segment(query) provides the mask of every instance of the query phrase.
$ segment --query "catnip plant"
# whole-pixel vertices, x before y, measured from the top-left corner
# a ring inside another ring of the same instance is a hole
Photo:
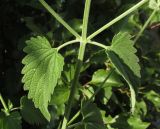
[[[85,3],[83,19],[82,31],[81,35],[72,28],[67,22],[62,19],[60,15],[55,12],[44,0],[39,0],[39,1],[49,13],[71,33],[75,38],[74,40],[68,41],[57,47],[52,47],[51,44],[47,38],[43,36],[32,37],[26,41],[26,46],[23,51],[27,54],[22,61],[24,65],[22,72],[23,76],[22,81],[24,84],[24,90],[28,92],[28,98],[33,101],[35,107],[39,109],[48,122],[51,120],[51,114],[48,107],[49,107],[51,100],[54,104],[54,97],[52,97],[58,85],[57,85],[60,78],[65,64],[65,60],[61,52],[63,48],[73,44],[78,44],[79,46],[78,54],[74,76],[70,86],[69,93],[69,98],[65,98],[66,105],[64,114],[63,119],[59,124],[59,129],[68,129],[72,128],[79,129],[106,129],[106,128],[99,110],[94,103],[93,99],[105,85],[104,85],[111,76],[116,72],[125,80],[129,87],[130,91],[130,115],[134,114],[136,101],[137,92],[137,88],[140,84],[140,77],[141,79],[139,60],[136,54],[137,51],[134,45],[138,40],[150,22],[153,17],[160,9],[160,0],[142,0],[132,7],[111,21],[106,24],[96,31],[89,35],[88,34],[88,26],[90,10],[92,0],[85,0]],[[71,118],[71,114],[75,96],[77,89],[80,89],[78,83],[84,59],[86,47],[88,45],[93,45],[102,48],[109,59],[113,66],[103,81],[93,94],[88,98],[81,98],[81,107],[77,113]],[[119,32],[113,37],[111,45],[107,46],[102,43],[95,41],[94,38],[102,32],[132,13],[136,10],[142,6],[148,3],[150,8],[153,10],[150,16],[143,26],[138,34],[134,37],[128,32],[124,31]],[[0,94],[0,99],[4,107],[6,115],[10,115],[10,110],[6,105],[1,95]],[[81,114],[83,118],[80,122],[75,123],[75,121]],[[27,98],[23,98],[23,100],[27,99]]]

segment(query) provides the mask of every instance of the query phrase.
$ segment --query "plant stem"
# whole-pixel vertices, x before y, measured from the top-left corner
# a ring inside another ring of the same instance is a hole
[[[103,87],[106,82],[115,70],[114,68],[113,68],[103,82],[99,87],[94,93],[84,106],[76,113],[68,123],[68,125],[72,123],[80,114],[81,110],[87,106],[88,106],[88,105],[92,100],[99,92]]]
[[[77,123],[76,123],[67,127],[67,129],[70,129],[76,127],[80,125],[83,125],[83,122],[79,122]]]
[[[91,0],[86,0],[84,14],[83,18],[83,22],[82,35],[82,40],[86,42],[87,36],[87,30],[88,26],[89,14],[90,8]]]
[[[145,23],[143,27],[142,27],[140,31],[136,37],[134,41],[134,43],[136,43],[144,31],[147,27],[154,16],[157,10],[153,10],[153,11],[148,19]]]
[[[93,41],[88,41],[88,43],[94,45],[98,46],[107,50],[109,47],[109,46],[104,45],[100,43]]]
[[[9,110],[0,92],[0,100],[2,104],[7,115],[11,114],[9,112]]]
[[[57,20],[58,21],[68,30],[69,30],[69,32],[73,34],[76,38],[80,39],[80,35],[71,27],[68,25],[69,24],[65,22],[53,9],[43,0],[39,0],[42,5],[46,8],[46,11],[47,9],[49,13],[50,12]]]
[[[58,47],[57,46],[57,51],[58,51],[66,46],[67,46],[74,43],[80,42],[80,41],[76,39],[77,40],[72,40],[67,42],[63,44]]]
[[[90,40],[99,34],[103,31],[105,30],[114,24],[128,15],[134,11],[138,8],[140,7],[148,1],[149,0],[141,0],[141,1],[131,8],[117,17],[102,27],[88,37],[87,39]]]
[[[84,56],[86,44],[87,43],[86,40],[87,31],[88,23],[89,12],[90,8],[90,4],[91,0],[86,0],[84,12],[83,22],[82,35],[82,41],[80,42],[80,46],[79,51],[78,58],[76,66],[75,76],[72,83],[71,88],[70,96],[69,97],[68,104],[66,108],[64,117],[62,125],[62,128],[60,129],[66,129],[67,125],[67,123],[69,119],[70,114],[73,102],[75,93],[76,91],[78,81],[81,69]]]

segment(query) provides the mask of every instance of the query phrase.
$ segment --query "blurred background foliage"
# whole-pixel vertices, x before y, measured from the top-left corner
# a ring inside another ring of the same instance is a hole
[[[35,129],[39,128],[44,129],[50,129],[57,128],[59,120],[62,119],[62,115],[64,112],[64,103],[68,100],[64,100],[69,94],[68,88],[64,87],[63,85],[69,85],[74,76],[74,70],[78,47],[74,45],[69,46],[60,51],[65,58],[65,64],[63,75],[59,84],[62,88],[56,90],[56,100],[51,101],[51,107],[52,121],[48,124],[38,111],[40,110],[35,109],[33,103],[25,97],[26,93],[23,90],[23,85],[21,82],[21,72],[22,66],[21,61],[24,56],[23,49],[25,45],[25,41],[29,39],[32,36],[42,35],[48,38],[53,47],[58,46],[69,40],[74,38],[71,34],[48,13],[37,0],[2,0],[0,6],[0,62],[0,90],[6,102],[6,104],[9,99],[15,107],[23,107],[20,113],[22,116],[22,125],[23,129]],[[105,123],[106,121],[107,128],[112,129],[136,129],[143,129],[147,128],[152,129],[160,129],[160,14],[158,11],[141,37],[135,45],[138,50],[137,54],[140,60],[142,78],[141,79],[141,86],[139,86],[135,116],[129,117],[126,112],[129,111],[129,90],[121,77],[116,72],[107,83],[108,86],[104,89],[93,99],[102,113]],[[80,78],[80,83],[81,89],[88,98],[103,81],[111,65],[104,53],[104,51],[96,47],[88,45],[86,50],[84,66],[83,67]],[[91,11],[89,22],[89,34],[90,34],[138,2],[140,0],[92,0]],[[94,40],[101,42],[107,45],[110,45],[113,36],[120,31],[128,31],[134,37],[140,30],[152,11],[147,4],[142,7],[122,20],[117,23],[107,30],[95,37]],[[59,14],[79,33],[81,33],[82,25],[82,19],[85,0],[49,0],[47,1],[53,8]],[[77,90],[75,105],[79,103],[79,97],[81,97]],[[80,107],[76,106],[73,109],[73,114]],[[31,120],[26,116],[32,114],[33,120]]]

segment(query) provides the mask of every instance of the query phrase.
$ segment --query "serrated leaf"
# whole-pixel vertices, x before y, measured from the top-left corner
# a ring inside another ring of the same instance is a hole
[[[107,52],[108,55],[111,61],[117,70],[126,81],[128,84],[130,88],[131,94],[131,112],[135,112],[134,111],[136,100],[136,96],[135,91],[136,89],[139,85],[140,71],[140,67],[138,63],[139,59],[138,58],[135,54],[136,50],[133,46],[134,45],[132,41],[131,40],[130,41],[131,37],[128,33],[125,32],[121,33],[121,32],[115,36],[112,41],[112,45]]]
[[[25,53],[26,51],[27,55],[22,61],[22,62],[25,66],[22,70],[22,74],[24,74],[22,81],[24,84],[24,90],[29,90],[28,97],[32,99],[34,103],[36,108],[39,108],[42,113],[49,122],[50,118],[50,115],[48,109],[48,104],[51,98],[51,94],[53,94],[55,86],[56,86],[57,82],[61,75],[61,71],[63,70],[64,61],[63,57],[59,54],[55,48],[52,48],[48,41],[45,37],[41,37],[39,36],[35,38],[31,38],[30,40],[26,41],[27,46],[23,49]]]
[[[82,108],[81,106],[82,110],[81,111],[83,118],[82,122],[83,124],[75,128],[78,129],[105,129],[105,128],[102,117],[100,111],[95,104],[91,103],[90,103],[86,106],[84,108],[84,106],[87,102],[88,101],[84,101],[83,103],[82,101]]]
[[[14,112],[10,113],[11,114],[7,116],[2,112],[0,112],[0,129],[22,129],[21,125],[22,121],[21,123],[21,117],[19,113],[18,112]]]
[[[135,75],[135,76],[140,77],[141,77],[140,72],[140,68],[139,63],[138,65],[139,60],[137,56],[134,54],[138,51],[134,48],[133,44],[134,45],[133,41],[131,39],[131,35],[126,32],[121,32],[116,35],[114,37],[112,41],[112,44],[110,49],[116,53],[124,62],[132,71]]]
[[[125,79],[128,84],[130,88],[131,96],[131,112],[135,112],[134,111],[136,100],[136,92],[135,94],[136,86],[140,85],[139,84],[139,82],[137,78],[128,67],[129,66],[126,66],[123,62],[118,56],[119,55],[116,55],[113,51],[109,51],[109,49],[107,52],[109,57],[111,61],[114,65],[116,69],[124,79]]]
[[[43,116],[39,110],[40,109],[36,109],[34,106],[34,103],[25,96],[23,96],[20,101],[21,103],[21,111],[20,109],[23,119],[30,124],[43,124],[47,121],[46,120]]]

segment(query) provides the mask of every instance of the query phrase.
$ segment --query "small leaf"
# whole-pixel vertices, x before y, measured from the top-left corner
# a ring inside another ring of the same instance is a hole
[[[145,98],[146,98],[153,103],[156,108],[156,110],[160,112],[160,95],[154,91],[152,90],[150,91],[145,94]]]
[[[48,109],[48,104],[51,98],[51,94],[53,94],[55,86],[56,86],[57,82],[61,75],[61,71],[63,70],[64,61],[63,57],[59,54],[55,48],[51,48],[51,46],[46,38],[38,36],[39,37],[33,38],[32,38],[26,42],[28,44],[27,45],[24,49],[24,50],[27,54],[27,55],[22,61],[22,62],[25,66],[22,70],[22,74],[24,74],[22,81],[24,84],[24,90],[29,90],[28,97],[32,99],[34,103],[36,108],[39,108],[42,113],[49,122],[50,118],[50,115]]]
[[[21,117],[19,113],[17,112],[12,112],[11,114],[7,116],[2,112],[0,112],[0,129],[22,129],[21,125],[22,121],[21,123]]]
[[[105,129],[105,128],[102,117],[100,111],[95,104],[91,103],[86,106],[84,108],[84,105],[86,105],[87,101],[86,102],[82,102],[82,107],[80,108],[82,108],[81,112],[83,117],[82,123],[83,123],[82,125],[77,127],[76,129]]]
[[[144,122],[139,118],[135,117],[131,117],[127,120],[128,122],[131,127],[131,129],[147,129],[150,124],[151,123]]]
[[[131,39],[131,35],[126,32],[121,32],[119,33],[115,36],[114,37],[112,41],[111,50],[115,52],[124,62],[132,71],[135,75],[135,76],[139,77],[141,76],[140,73],[140,68],[139,63],[138,65],[139,60],[137,56],[134,54],[138,51],[133,47],[134,44],[132,40]]]
[[[22,97],[20,103],[21,101],[21,113],[24,120],[30,124],[43,124],[47,121],[45,119],[39,110],[40,109],[36,109],[34,106],[33,102],[30,100],[25,96]]]

